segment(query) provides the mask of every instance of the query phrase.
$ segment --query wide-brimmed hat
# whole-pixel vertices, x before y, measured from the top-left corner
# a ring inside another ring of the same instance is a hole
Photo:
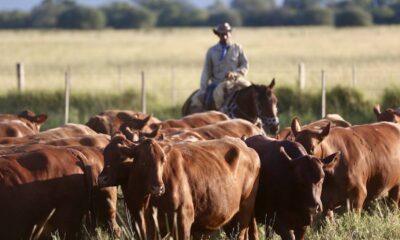
[[[225,23],[217,25],[214,29],[213,27],[213,31],[216,35],[223,34],[227,33],[232,31],[232,29],[229,23],[225,22]]]

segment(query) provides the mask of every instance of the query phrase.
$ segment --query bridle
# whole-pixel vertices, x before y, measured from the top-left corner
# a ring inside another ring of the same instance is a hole
[[[238,91],[229,96],[225,103],[220,109],[220,111],[224,113],[230,117],[231,118],[238,118],[237,115],[241,115],[242,116],[246,119],[253,119],[255,118],[251,116],[245,112],[240,108],[239,107],[235,100],[238,94]],[[277,126],[279,123],[279,119],[278,117],[274,117],[260,116],[260,109],[261,109],[259,100],[258,102],[257,100],[256,103],[257,115],[255,121],[250,121],[254,124],[258,126],[259,126],[262,130],[264,125],[269,126]]]

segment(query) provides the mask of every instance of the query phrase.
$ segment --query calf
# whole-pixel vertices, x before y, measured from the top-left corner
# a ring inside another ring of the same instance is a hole
[[[47,115],[44,114],[36,115],[32,112],[27,110],[22,112],[17,115],[7,114],[0,114],[0,137],[20,137],[32,134],[38,133],[42,124],[47,120]]]
[[[324,178],[324,171],[332,168],[337,160],[336,153],[322,160],[308,155],[304,149],[300,144],[286,140],[280,141],[263,136],[256,136],[248,138],[245,142],[248,146],[256,150],[261,160],[260,179],[255,208],[255,214],[257,222],[266,224],[266,229],[267,239],[270,235],[268,225],[270,225],[284,240],[303,239],[306,229],[311,223],[314,216],[318,211],[322,209],[320,197]]]
[[[239,139],[228,138],[190,143],[168,144],[149,139],[145,139],[137,143],[132,143],[121,135],[113,138],[109,146],[105,148],[104,153],[106,164],[105,170],[99,175],[99,183],[105,185],[121,183],[126,202],[133,218],[137,223],[140,230],[137,234],[148,239],[154,239],[155,223],[152,219],[153,207],[158,207],[158,219],[161,235],[166,233],[165,225],[173,226],[174,215],[176,215],[178,233],[179,239],[190,239],[191,232],[215,230],[223,226],[229,235],[235,227],[238,227],[239,238],[244,239],[252,218],[257,187],[260,163],[257,153],[248,147]],[[119,169],[124,162],[126,165],[124,178],[112,177],[112,168]]]
[[[380,107],[380,105],[376,105],[373,109],[374,112],[376,116],[378,122],[386,121],[389,122],[400,123],[400,113],[399,109],[395,109],[389,108],[387,109],[383,112],[381,112]]]
[[[292,123],[292,130],[297,142],[302,144],[309,153],[319,157],[324,157],[334,152],[338,151],[342,152],[339,162],[333,169],[325,172],[326,178],[323,186],[322,197],[325,213],[331,216],[332,210],[339,206],[348,206],[358,212],[370,201],[387,195],[397,203],[399,203],[400,199],[400,126],[392,123],[378,123],[362,125],[358,125],[347,128],[331,128],[329,124],[321,130],[302,130],[296,118]]]

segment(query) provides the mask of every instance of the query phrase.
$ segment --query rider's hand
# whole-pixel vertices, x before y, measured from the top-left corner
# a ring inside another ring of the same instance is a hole
[[[234,80],[236,75],[234,72],[230,71],[227,73],[226,72],[225,78],[229,80]]]

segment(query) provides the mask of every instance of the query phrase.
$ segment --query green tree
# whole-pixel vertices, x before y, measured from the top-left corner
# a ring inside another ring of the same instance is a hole
[[[236,10],[230,9],[223,9],[219,11],[215,11],[209,15],[208,24],[212,26],[215,26],[224,22],[228,22],[233,26],[241,26],[242,24],[242,20],[241,16]]]
[[[244,25],[259,25],[255,22],[259,22],[258,17],[254,17],[257,16],[261,16],[267,11],[274,8],[275,6],[275,1],[273,0],[233,0],[231,4],[232,8],[238,11],[242,17]]]
[[[8,11],[6,12],[0,12],[0,29],[17,29],[24,28],[28,27],[28,24],[29,14],[18,11]]]
[[[76,6],[70,8],[62,13],[60,15],[57,20],[57,26],[61,28],[72,29],[100,29],[105,27],[106,19],[102,11],[94,9],[88,7]]]
[[[119,29],[134,28],[150,28],[155,26],[156,20],[156,14],[146,9],[139,6],[133,6],[127,3],[114,3],[103,8],[107,19],[107,26]]]
[[[67,9],[71,7],[76,6],[76,3],[72,1],[49,0],[48,0],[43,0],[40,4],[34,7],[31,12],[30,23],[32,27],[37,28],[52,28],[56,27],[58,18],[61,13]]]

